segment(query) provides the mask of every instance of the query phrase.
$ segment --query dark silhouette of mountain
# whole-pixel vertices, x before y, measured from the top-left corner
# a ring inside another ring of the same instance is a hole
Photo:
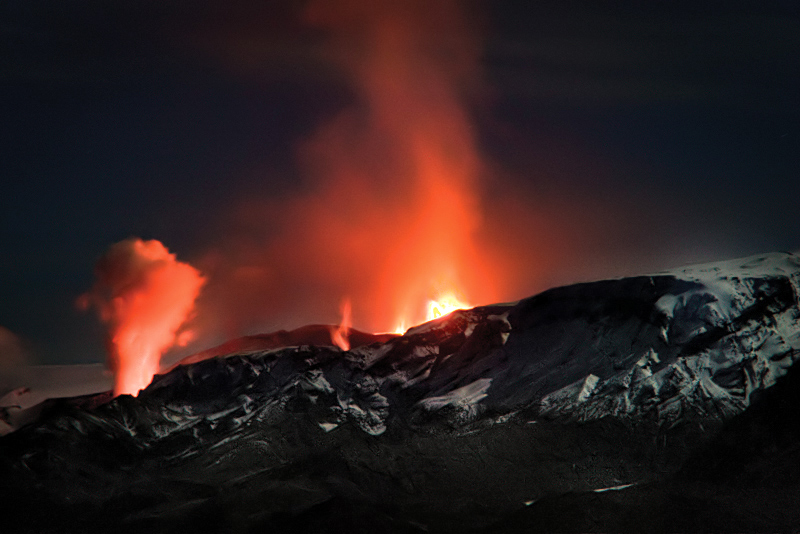
[[[256,353],[274,349],[304,345],[329,346],[333,344],[331,340],[331,330],[337,327],[330,325],[308,325],[290,331],[282,330],[272,333],[247,336],[228,341],[218,346],[185,358],[170,368],[170,370],[178,365],[187,365],[211,358],[240,354]],[[348,339],[352,349],[371,344],[386,342],[398,336],[390,333],[380,334],[365,333],[355,329],[350,329]]]
[[[139,396],[100,396],[51,401],[36,422],[0,439],[0,512],[8,531],[309,532],[784,531],[800,529],[800,432],[796,360],[800,346],[800,259],[790,254],[774,254],[656,274],[556,288],[518,302],[462,310],[409,330],[405,335],[365,339],[346,352],[325,342],[305,344],[322,327],[310,327],[311,336],[279,333],[220,348],[188,360],[156,378]]]

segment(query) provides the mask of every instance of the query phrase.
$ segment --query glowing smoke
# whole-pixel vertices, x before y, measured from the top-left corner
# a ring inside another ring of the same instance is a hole
[[[158,370],[161,355],[176,343],[179,328],[190,315],[204,280],[200,273],[190,265],[180,262],[157,240],[144,241],[138,238],[132,238],[112,245],[96,266],[96,282],[91,291],[80,298],[78,304],[84,309],[92,305],[97,309],[100,318],[108,327],[109,364],[114,374],[114,394],[135,394],[149,384]]]
[[[214,282],[203,305],[205,317],[239,317],[239,332],[228,330],[226,336],[268,328],[256,326],[279,318],[285,324],[319,320],[309,313],[333,312],[331,304],[348,295],[359,318],[359,327],[375,332],[393,331],[403,322],[407,327],[425,320],[428,301],[453,292],[472,305],[498,300],[497,260],[478,247],[475,237],[482,224],[478,187],[482,165],[476,149],[475,135],[463,101],[476,72],[479,42],[456,1],[377,2],[363,0],[313,1],[306,15],[311,24],[327,33],[325,56],[345,73],[354,90],[355,101],[326,122],[297,148],[305,189],[290,196],[261,200],[250,198],[239,207],[233,235],[241,236],[204,260],[203,269]]]
[[[429,299],[456,289],[473,301],[492,301],[495,290],[483,275],[485,261],[475,248],[474,234],[481,222],[476,187],[480,164],[471,125],[462,105],[460,93],[475,70],[474,38],[456,2],[378,2],[346,0],[338,2],[320,1],[311,5],[309,20],[331,31],[333,56],[352,77],[364,104],[359,117],[350,110],[320,130],[307,148],[306,156],[326,183],[354,193],[357,200],[367,193],[377,215],[352,216],[337,222],[346,224],[342,234],[374,246],[371,255],[382,248],[378,262],[371,262],[376,272],[372,298],[388,310],[369,313],[384,315],[384,329],[392,329],[402,322],[421,322]]]
[[[331,327],[331,339],[334,344],[343,350],[346,351],[350,349],[349,335],[352,324],[351,311],[351,305],[349,299],[343,301],[341,308],[342,318],[340,325],[337,327]]]
[[[296,146],[300,179],[288,190],[248,196],[222,215],[225,240],[199,264],[211,281],[198,305],[197,329],[215,341],[318,322],[338,323],[337,308],[344,295],[350,299],[357,329],[375,332],[401,332],[431,316],[456,308],[513,300],[550,287],[594,276],[603,269],[586,258],[598,257],[597,231],[618,235],[604,211],[615,216],[626,212],[595,194],[578,195],[575,191],[537,187],[537,183],[557,184],[586,168],[596,177],[610,171],[599,162],[586,158],[584,148],[536,142],[546,148],[530,156],[535,178],[510,176],[500,166],[482,159],[470,113],[471,98],[479,93],[481,34],[471,27],[462,2],[327,0],[310,3],[307,20],[325,33],[324,45],[318,52],[328,64],[337,66],[352,89],[352,100]],[[580,163],[575,171],[560,166],[560,160]],[[454,303],[429,310],[429,301]],[[265,170],[264,185],[274,183]],[[528,154],[532,147],[524,144],[519,151]]]

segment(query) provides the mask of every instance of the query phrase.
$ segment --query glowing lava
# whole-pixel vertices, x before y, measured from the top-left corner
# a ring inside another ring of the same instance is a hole
[[[473,308],[473,306],[460,299],[455,291],[451,291],[442,294],[435,299],[428,300],[428,304],[425,322],[431,321],[447,315],[457,310]],[[403,318],[391,333],[402,335],[407,331],[407,321]]]
[[[452,292],[439,297],[439,300],[430,300],[428,304],[428,309],[426,321],[429,321],[447,315],[452,312],[461,309],[467,309],[473,307],[458,299]]]

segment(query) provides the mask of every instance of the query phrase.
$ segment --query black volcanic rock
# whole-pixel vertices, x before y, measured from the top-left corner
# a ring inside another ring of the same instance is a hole
[[[345,352],[328,345],[295,345],[200,356],[159,376],[137,397],[52,401],[38,422],[0,439],[0,512],[9,531],[63,531],[374,532],[687,531],[797,530],[800,526],[800,497],[796,370],[800,337],[800,259],[790,254],[774,254],[650,275],[557,288],[518,302],[464,310],[409,330],[404,336],[377,340]]]

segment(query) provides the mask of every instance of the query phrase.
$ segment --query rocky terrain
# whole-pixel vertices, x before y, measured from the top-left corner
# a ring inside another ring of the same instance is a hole
[[[36,421],[0,439],[0,510],[4,531],[309,532],[773,531],[800,530],[800,370],[793,366],[800,354],[800,258],[785,252],[648,275],[555,288],[521,301],[458,311],[394,337],[361,334],[348,352],[324,343],[323,326],[245,339],[188,359],[156,378],[138,397],[101,395],[48,401]]]

